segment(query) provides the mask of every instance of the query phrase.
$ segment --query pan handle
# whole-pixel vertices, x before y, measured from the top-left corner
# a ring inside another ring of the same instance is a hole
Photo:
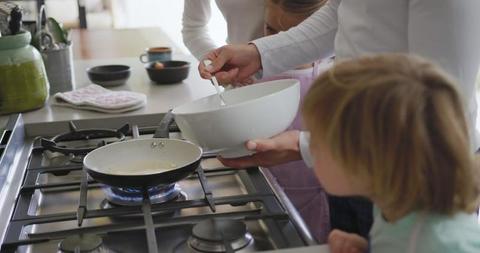
[[[154,134],[153,138],[169,138],[169,127],[170,125],[173,121],[174,120],[174,116],[172,112],[172,109],[170,109],[165,115],[159,124],[159,125]]]
[[[132,135],[134,139],[138,139],[140,135],[139,132],[139,130],[138,125],[133,125],[132,128]]]

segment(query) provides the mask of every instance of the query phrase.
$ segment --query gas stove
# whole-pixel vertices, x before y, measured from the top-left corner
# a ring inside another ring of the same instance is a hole
[[[3,168],[7,175],[9,185],[3,185],[1,196],[8,193],[1,201],[0,229],[1,253],[14,252],[216,252],[254,252],[307,246],[315,244],[304,224],[283,192],[266,170],[257,167],[245,169],[224,168],[215,158],[215,154],[205,153],[197,172],[175,184],[148,189],[149,201],[145,207],[142,190],[131,188],[116,188],[100,184],[88,177],[82,168],[82,160],[84,155],[95,148],[116,141],[133,139],[130,125],[123,125],[116,129],[97,131],[90,129],[78,129],[74,123],[70,123],[71,134],[60,133],[52,137],[31,137],[22,135],[23,127],[20,117],[16,117],[14,126],[9,133],[11,139],[0,146],[4,156],[0,162],[5,162],[7,158],[13,161]],[[139,127],[140,138],[151,138],[156,127]],[[174,125],[170,127],[170,138],[181,138],[181,134]],[[8,205],[9,198],[14,205]],[[102,125],[99,120],[98,127]]]

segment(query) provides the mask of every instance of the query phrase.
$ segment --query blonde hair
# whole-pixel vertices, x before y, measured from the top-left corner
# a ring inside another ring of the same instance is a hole
[[[318,78],[307,95],[303,107],[303,115],[307,128],[312,132],[312,148],[320,141],[327,146],[334,160],[350,175],[369,183],[371,194],[395,215],[403,215],[409,211],[418,210],[430,211],[445,214],[452,214],[458,211],[473,212],[477,206],[479,191],[478,169],[474,161],[474,155],[470,148],[467,127],[461,99],[452,81],[433,65],[416,57],[397,54],[363,58],[338,64]]]

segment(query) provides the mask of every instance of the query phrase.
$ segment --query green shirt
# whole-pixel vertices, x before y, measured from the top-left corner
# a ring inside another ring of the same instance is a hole
[[[379,209],[375,208],[374,213],[374,223],[370,232],[370,241],[371,253],[378,253],[382,252],[395,253],[480,253],[480,227],[476,215],[472,214],[461,213],[451,216],[413,212],[401,219],[393,223],[386,222],[381,214]]]

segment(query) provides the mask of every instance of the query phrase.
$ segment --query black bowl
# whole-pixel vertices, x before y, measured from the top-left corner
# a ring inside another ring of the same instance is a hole
[[[100,66],[97,66],[87,69],[87,74],[90,80],[94,83],[103,86],[108,87],[117,86],[125,84],[129,77],[131,72],[129,66],[123,65],[104,65]]]
[[[155,69],[154,66],[155,62],[149,63],[145,65],[148,74],[150,79],[154,82],[158,84],[169,84],[178,83],[182,81],[188,77],[190,63],[185,61],[164,61],[160,62],[165,66],[161,69]]]

